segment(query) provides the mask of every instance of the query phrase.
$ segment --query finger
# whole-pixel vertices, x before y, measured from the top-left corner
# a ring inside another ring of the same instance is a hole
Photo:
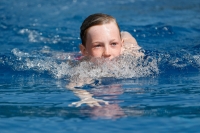
[[[95,102],[88,104],[90,107],[95,107],[93,106],[101,107],[101,105],[99,103]]]
[[[95,102],[95,106],[100,107],[102,106],[97,102],[96,104]]]
[[[71,107],[74,105],[70,104],[67,106]]]
[[[105,104],[108,105],[109,105],[109,102],[108,101],[104,101]]]
[[[82,104],[82,102],[78,102],[76,105],[76,107],[80,107]]]
[[[67,106],[70,106],[71,107],[76,105],[78,103],[76,102],[72,102],[72,103]]]
[[[98,102],[101,102],[107,105],[110,103],[107,101],[102,100],[98,100]]]

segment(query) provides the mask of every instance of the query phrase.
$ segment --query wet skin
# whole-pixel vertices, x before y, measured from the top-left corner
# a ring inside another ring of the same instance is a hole
[[[119,30],[116,24],[117,23],[111,22],[106,24],[93,26],[88,29],[86,37],[86,44],[85,46],[81,45],[80,46],[81,51],[84,56],[88,56],[98,58],[105,58],[112,59],[120,55],[122,51],[123,41],[121,38]]]

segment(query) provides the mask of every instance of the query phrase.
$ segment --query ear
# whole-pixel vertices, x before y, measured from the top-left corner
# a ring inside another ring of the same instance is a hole
[[[121,42],[121,50],[120,54],[123,54],[124,50],[124,39],[122,39]]]
[[[87,52],[85,46],[82,44],[80,44],[79,47],[81,52],[83,56],[87,56]]]
[[[124,39],[122,39],[122,48],[124,45]]]

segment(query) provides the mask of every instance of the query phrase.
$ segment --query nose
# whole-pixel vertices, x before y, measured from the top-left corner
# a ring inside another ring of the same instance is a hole
[[[104,50],[103,55],[101,55],[105,58],[111,58],[111,56],[109,48],[105,47]]]

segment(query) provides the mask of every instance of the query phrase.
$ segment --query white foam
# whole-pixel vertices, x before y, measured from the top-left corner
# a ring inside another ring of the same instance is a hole
[[[35,30],[27,29],[21,29],[20,31],[19,29],[19,34],[25,35],[29,35],[28,36],[29,43],[30,42],[34,43],[37,42],[49,43],[56,44],[62,41],[61,40],[61,39],[59,35],[49,36],[51,37],[46,37],[43,35],[44,34]]]
[[[125,78],[142,77],[146,77],[152,75],[158,74],[159,72],[157,62],[156,60],[150,57],[149,57],[146,59],[142,58],[144,57],[139,58],[129,55],[122,55],[124,56],[120,56],[120,57],[110,61],[103,59],[98,59],[98,63],[94,62],[96,63],[85,61],[81,62],[80,64],[73,69],[73,71],[72,75],[79,75],[80,78],[84,78],[89,77],[93,79],[105,77]]]
[[[157,60],[152,58],[153,57],[148,57],[144,59],[143,57],[139,58],[129,55],[124,55],[117,58],[109,61],[105,59],[96,59],[92,62],[87,60],[79,62],[80,61],[72,60],[68,60],[68,58],[73,56],[74,53],[64,53],[53,51],[48,51],[48,48],[45,48],[40,51],[37,51],[41,53],[35,53],[36,55],[24,52],[21,51],[17,49],[13,49],[12,51],[15,56],[18,57],[18,61],[20,62],[20,65],[16,66],[18,69],[29,70],[33,70],[39,72],[43,72],[47,71],[51,74],[56,78],[60,78],[69,77],[73,78],[76,77],[79,79],[89,78],[94,79],[106,77],[122,78],[145,77],[157,74],[159,73],[158,65],[157,64]],[[60,55],[65,56],[64,60],[60,60]],[[48,56],[47,57],[46,53],[52,53],[50,52],[54,53]]]
[[[200,69],[200,55],[194,55],[193,57],[195,61],[195,62],[198,66]]]
[[[21,34],[27,34],[28,36],[28,38],[30,42],[39,42],[37,41],[42,40],[45,38],[41,37],[40,36],[40,35],[37,31],[33,30],[26,29],[22,29],[18,32]]]

